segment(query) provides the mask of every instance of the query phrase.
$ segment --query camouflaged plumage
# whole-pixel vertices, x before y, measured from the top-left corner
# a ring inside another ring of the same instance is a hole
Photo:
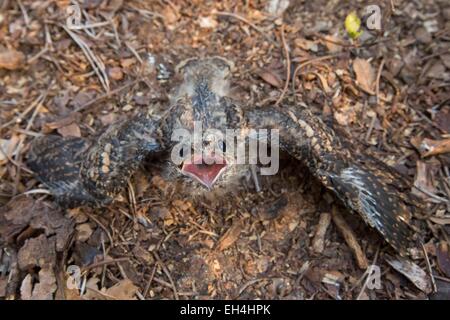
[[[413,232],[409,224],[411,215],[406,205],[414,203],[410,197],[406,188],[402,189],[404,182],[402,177],[382,162],[362,154],[357,154],[348,149],[343,148],[342,137],[338,137],[323,121],[312,113],[307,106],[298,104],[294,107],[284,106],[279,109],[259,110],[248,113],[247,117],[250,127],[278,128],[280,132],[280,139],[281,147],[292,156],[306,164],[313,175],[321,181],[325,187],[331,190],[349,207],[361,215],[365,222],[380,232],[386,241],[401,253],[405,253],[413,238]]]
[[[180,65],[184,73],[184,80],[176,92],[168,109],[161,111],[155,111],[112,125],[96,138],[89,141],[79,138],[65,138],[54,136],[43,137],[35,141],[30,152],[28,163],[40,181],[46,185],[59,203],[66,207],[71,207],[88,204],[101,205],[108,203],[126,186],[127,181],[146,157],[171,148],[170,138],[173,130],[180,127],[191,128],[194,120],[200,121],[207,127],[219,127],[267,129],[275,128],[280,130],[280,143],[282,148],[295,158],[305,163],[315,177],[331,190],[350,208],[361,215],[365,222],[380,232],[387,242],[400,252],[404,253],[414,235],[409,225],[410,214],[407,206],[410,202],[408,190],[402,188],[402,178],[383,163],[365,155],[357,154],[343,147],[342,139],[305,105],[291,103],[278,108],[268,108],[243,112],[239,105],[227,96],[229,66],[223,58],[192,59]]]

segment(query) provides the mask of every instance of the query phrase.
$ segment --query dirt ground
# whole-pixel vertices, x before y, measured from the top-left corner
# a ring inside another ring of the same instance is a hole
[[[64,0],[0,1],[0,299],[405,299],[450,298],[450,89],[450,5],[448,1],[380,1],[381,30],[364,29],[361,36],[351,40],[344,27],[345,17],[354,10],[361,18],[369,1],[180,1]],[[300,163],[283,157],[280,172],[275,176],[258,178],[262,188],[258,193],[251,175],[243,180],[240,188],[224,196],[216,193],[193,198],[188,191],[161,175],[163,163],[153,159],[134,176],[125,191],[109,207],[61,210],[24,164],[31,140],[43,134],[89,137],[115,121],[126,118],[155,103],[166,103],[175,65],[185,58],[218,54],[236,62],[232,94],[244,104],[256,108],[272,105],[281,97],[294,95],[354,144],[348,147],[363,150],[398,170],[411,183],[411,189],[427,207],[424,213],[414,217],[423,240],[414,257],[402,258],[356,215],[341,206],[336,197],[314,180]],[[372,264],[379,267],[379,286],[372,283]],[[336,222],[339,217],[345,220],[344,226]]]

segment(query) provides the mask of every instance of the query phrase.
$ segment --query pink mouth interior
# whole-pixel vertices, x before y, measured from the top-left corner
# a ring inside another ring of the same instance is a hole
[[[211,188],[214,183],[220,175],[223,170],[227,165],[225,159],[221,158],[217,158],[212,164],[207,164],[202,161],[201,163],[197,160],[192,163],[184,163],[181,170],[183,173],[192,177],[197,180],[208,188]],[[212,162],[211,160],[207,162]]]

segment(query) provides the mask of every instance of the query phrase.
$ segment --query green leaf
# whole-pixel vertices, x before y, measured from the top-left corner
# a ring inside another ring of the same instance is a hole
[[[363,32],[361,29],[361,21],[354,10],[352,12],[348,14],[345,20],[345,28],[349,36],[353,39],[355,39],[359,37]]]

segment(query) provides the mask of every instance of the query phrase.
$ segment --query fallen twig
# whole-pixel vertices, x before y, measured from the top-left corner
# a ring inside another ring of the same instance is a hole
[[[383,67],[385,63],[385,60],[383,59],[380,64],[377,74],[376,81],[376,98],[377,104],[379,101],[379,89],[381,74]]]
[[[262,35],[270,42],[276,46],[278,47],[279,45],[267,35],[267,33],[245,18],[237,14],[229,12],[215,11],[213,11],[212,14],[221,16],[225,16],[232,17],[243,22],[247,24]]]
[[[89,47],[83,40],[82,38],[78,36],[75,32],[72,32],[69,28],[64,25],[60,25],[69,35],[81,49],[94,70],[98,77],[100,82],[104,88],[106,92],[110,92],[109,80],[103,63],[92,51]]]
[[[437,292],[437,288],[433,273],[432,274],[432,270],[428,255],[428,254],[422,242],[421,244],[422,248],[427,266],[427,268],[431,282],[433,290],[433,292]]]
[[[331,215],[328,213],[321,213],[319,219],[318,225],[313,239],[312,242],[312,248],[314,252],[318,253],[322,253],[324,249],[325,238],[325,234],[330,224],[331,220]]]
[[[278,99],[275,103],[275,106],[278,106],[279,104],[283,99],[288,89],[290,78],[291,61],[290,60],[289,50],[288,46],[286,42],[284,31],[284,26],[282,23],[281,28],[281,38],[285,54],[286,64],[286,79],[284,87]]]
[[[179,298],[175,284],[171,276],[169,271],[165,265],[164,263],[156,252],[153,252],[153,254],[156,260],[157,260],[163,271],[166,275],[168,278],[173,290],[175,300],[179,300]]]
[[[360,269],[368,269],[368,263],[367,258],[365,254],[359,244],[353,232],[350,227],[339,212],[336,206],[333,206],[332,213],[332,218],[337,228],[340,232],[344,238],[347,244],[351,249],[354,254],[357,263]]]
[[[297,66],[295,70],[294,71],[292,79],[292,84],[293,92],[295,92],[295,80],[297,76],[297,74],[300,70],[301,69],[306,66],[313,63],[330,59],[334,58],[338,56],[338,54],[332,54],[334,55],[330,55],[314,58],[304,62]]]
[[[141,81],[141,78],[139,78],[129,82],[120,87],[110,91],[102,95],[91,100],[74,110],[71,114],[72,114],[83,111],[92,105],[102,100],[110,97],[133,85]]]

